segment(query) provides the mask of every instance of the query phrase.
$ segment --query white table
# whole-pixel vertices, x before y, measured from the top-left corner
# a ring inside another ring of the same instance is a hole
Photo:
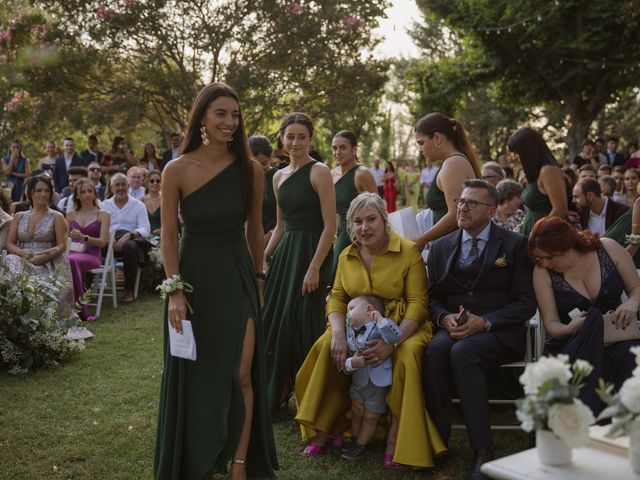
[[[561,467],[557,467],[540,464],[536,449],[530,449],[502,458],[484,464],[481,469],[482,473],[492,478],[500,480],[625,480],[639,480],[640,476],[635,475],[631,469],[628,458],[618,455],[586,447],[573,450],[572,464]]]

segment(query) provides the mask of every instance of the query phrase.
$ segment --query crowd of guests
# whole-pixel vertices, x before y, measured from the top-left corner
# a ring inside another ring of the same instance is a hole
[[[88,136],[87,149],[77,154],[73,138],[64,138],[62,155],[58,155],[54,141],[46,144],[46,156],[39,160],[36,168],[32,170],[28,159],[22,155],[22,144],[16,140],[10,144],[10,154],[1,161],[8,182],[0,193],[0,250],[6,250],[5,265],[14,273],[26,271],[37,275],[48,276],[55,272],[63,279],[62,303],[71,310],[79,302],[81,319],[92,321],[96,318],[89,313],[85,296],[92,280],[89,271],[100,267],[112,233],[114,237],[113,250],[123,271],[124,285],[123,304],[135,301],[135,284],[140,266],[145,263],[153,238],[159,238],[161,231],[161,219],[160,215],[162,168],[178,155],[179,134],[171,137],[171,145],[159,160],[153,144],[145,144],[143,156],[137,161],[122,137],[115,137],[111,152],[104,153],[99,150],[97,136]]]

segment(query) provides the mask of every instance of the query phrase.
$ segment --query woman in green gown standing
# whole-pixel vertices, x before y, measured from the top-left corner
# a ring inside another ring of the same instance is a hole
[[[248,138],[248,143],[252,160],[254,160],[262,166],[265,181],[262,208],[262,222],[264,234],[264,244],[267,245],[270,239],[272,232],[276,225],[276,211],[277,203],[273,187],[273,178],[277,170],[271,166],[271,161],[273,150],[271,143],[267,137],[260,135],[255,135]]]
[[[191,111],[181,156],[165,166],[162,184],[162,249],[165,271],[168,278],[179,274],[193,289],[175,290],[168,296],[164,329],[164,369],[161,388],[154,468],[156,480],[199,480],[212,472],[225,472],[231,461],[231,479],[245,479],[247,475],[273,478],[277,463],[270,416],[266,407],[266,379],[264,369],[264,349],[259,308],[259,293],[263,256],[263,235],[261,223],[261,207],[264,182],[261,166],[249,159],[243,123],[236,92],[225,84],[215,83],[207,86],[198,94]],[[198,358],[193,361],[171,356],[168,339],[168,328],[182,332],[182,318],[191,320]],[[184,221],[183,235],[178,246],[178,206]]]
[[[338,227],[333,252],[333,266],[329,284],[333,284],[337,267],[339,255],[344,249],[352,243],[351,239],[347,230],[346,215],[352,200],[359,194],[366,191],[377,194],[377,187],[372,173],[358,162],[357,155],[357,138],[353,132],[346,130],[342,130],[335,135],[332,141],[332,151],[336,166],[331,173],[335,189],[336,207],[338,218]]]
[[[558,163],[541,135],[531,128],[525,127],[519,129],[511,135],[508,141],[508,148],[521,162],[527,181],[527,185],[521,196],[522,202],[528,209],[521,232],[524,236],[528,236],[537,220],[546,216],[557,216],[566,220],[568,213],[568,202],[569,194],[568,185]]]
[[[427,203],[433,214],[433,227],[415,241],[420,252],[424,249],[427,244],[445,235],[458,228],[456,216],[457,210],[456,202],[463,190],[463,183],[465,179],[481,178],[481,173],[474,150],[469,141],[465,130],[462,124],[456,120],[438,112],[433,112],[420,119],[415,126],[415,137],[423,156],[433,164],[439,166],[439,170],[433,180],[426,197]]]
[[[336,232],[336,217],[335,194],[330,171],[327,166],[311,159],[308,153],[312,141],[314,128],[311,119],[303,113],[292,113],[283,118],[279,131],[280,137],[290,157],[290,165],[276,172],[273,181],[277,202],[277,223],[265,252],[269,266],[265,286],[264,325],[266,342],[269,407],[274,411],[280,405],[287,401],[297,372],[311,347],[324,330],[326,321],[324,313],[326,290],[329,283],[332,264],[332,252],[331,245]]]
[[[640,244],[627,244],[625,237],[631,234],[640,235],[640,197],[637,197],[631,209],[626,212],[605,232],[604,237],[615,239],[621,245],[626,247],[627,252],[631,255],[634,261],[636,268],[640,270]]]

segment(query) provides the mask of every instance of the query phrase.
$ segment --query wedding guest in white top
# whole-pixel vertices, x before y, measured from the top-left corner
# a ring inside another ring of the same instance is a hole
[[[135,279],[139,265],[145,262],[147,253],[151,245],[147,240],[150,230],[150,226],[146,208],[142,202],[128,195],[128,179],[123,173],[117,173],[110,178],[110,188],[114,195],[103,203],[103,207],[111,214],[111,230],[115,232],[114,253],[123,259],[125,282],[124,287],[125,295],[122,303],[132,303],[135,299],[133,293],[135,285]]]
[[[423,200],[426,207],[429,208],[426,200],[428,191],[438,171],[438,167],[434,166],[429,159],[425,159],[425,168],[422,169],[419,181],[423,188]]]
[[[129,196],[140,201],[145,194],[145,188],[143,184],[145,176],[145,172],[142,168],[133,166],[129,169],[127,173],[128,182],[129,186],[128,192]]]
[[[377,187],[378,193],[380,197],[384,198],[384,182],[383,178],[384,174],[384,169],[380,165],[380,160],[375,158],[374,163],[374,167],[370,167],[369,170],[372,174],[374,178]]]

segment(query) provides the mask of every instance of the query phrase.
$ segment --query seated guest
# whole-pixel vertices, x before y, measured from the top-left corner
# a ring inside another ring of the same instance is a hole
[[[584,178],[591,178],[595,179],[596,177],[596,171],[594,167],[592,165],[588,164],[589,165],[584,165],[579,168],[578,173],[578,180],[580,180]]]
[[[75,182],[73,196],[74,209],[67,214],[70,227],[70,236],[72,240],[71,250],[69,254],[69,260],[72,274],[75,300],[82,299],[84,292],[84,285],[85,273],[94,268],[99,268],[102,263],[102,248],[106,246],[109,240],[110,214],[98,206],[95,188],[91,180],[83,178]],[[81,319],[89,321],[95,320],[95,316],[89,316],[87,306],[83,304],[80,313]]]
[[[573,201],[578,209],[581,224],[583,228],[602,235],[621,215],[629,209],[626,205],[620,204],[601,195],[601,189],[600,184],[597,180],[590,178],[586,178],[577,182],[573,189]]]
[[[102,178],[101,167],[98,162],[91,162],[88,167],[88,177],[93,183],[97,193],[98,200],[102,201],[105,197],[106,188]]]
[[[495,186],[502,180],[506,178],[506,174],[502,167],[498,163],[490,161],[483,164],[481,169],[482,179],[490,182]]]
[[[128,196],[128,184],[127,177],[121,173],[115,173],[110,180],[110,187],[114,196],[104,202],[103,207],[111,214],[111,230],[115,231],[114,253],[123,259],[125,281],[124,286],[124,295],[123,303],[131,303],[135,300],[134,295],[135,281],[139,265],[145,263],[146,255],[151,245],[146,239],[149,235],[150,226],[146,208],[142,202]]]
[[[127,172],[127,177],[129,185],[128,193],[130,197],[134,198],[137,200],[141,200],[145,193],[145,188],[143,184],[145,177],[145,173],[143,169],[135,166],[130,168]]]
[[[598,178],[598,183],[600,184],[602,197],[603,196],[613,200],[613,194],[616,188],[616,182],[614,178],[610,175],[606,175]]]
[[[612,168],[608,165],[601,165],[598,167],[597,174],[597,178],[599,179],[604,176],[610,176],[612,172]]]
[[[577,170],[584,165],[592,165],[595,169],[599,164],[598,158],[594,158],[595,153],[594,144],[592,140],[587,138],[583,142],[582,147],[582,151],[574,158],[572,162],[571,167]]]
[[[30,211],[18,212],[12,219],[6,244],[6,248],[9,254],[5,259],[5,263],[13,274],[18,274],[24,272],[39,275],[46,278],[57,268],[61,268],[63,287],[60,299],[60,307],[61,311],[73,309],[72,282],[68,259],[66,254],[67,244],[67,224],[63,215],[59,212],[51,208],[51,200],[53,192],[53,184],[50,178],[45,176],[38,176],[31,179],[27,186],[27,196],[32,207]]]
[[[147,176],[145,181],[146,193],[143,197],[142,200],[147,210],[150,226],[150,231],[152,235],[159,236],[161,227],[161,216],[160,212],[161,198],[160,187],[161,189],[162,173],[158,170],[152,170]]]
[[[486,371],[524,358],[527,320],[537,311],[531,281],[532,265],[528,257],[525,237],[494,225],[491,220],[495,215],[498,198],[496,188],[484,180],[465,180],[463,191],[457,203],[458,229],[433,243],[427,262],[429,282],[429,307],[433,324],[439,328],[433,339],[428,345],[424,359],[423,378],[427,410],[432,417],[445,443],[449,442],[451,430],[451,402],[455,389],[461,401],[463,417],[474,458],[470,479],[483,478],[479,467],[493,457],[493,444],[490,426],[487,378]]]
[[[523,189],[521,185],[514,180],[505,179],[499,182],[496,187],[498,193],[499,201],[496,213],[493,219],[494,223],[499,226],[515,232],[519,232],[524,220],[525,212],[520,208],[521,204],[521,196]]]
[[[8,199],[2,190],[0,190],[0,252],[5,249],[6,239],[7,239],[12,218],[10,214],[10,209],[11,205]]]
[[[622,245],[633,259],[637,269],[640,269],[640,244],[628,242],[626,238],[629,235],[640,235],[640,197],[638,197],[634,203],[633,207],[624,214],[605,232],[604,237],[610,238]]]
[[[603,313],[612,311],[617,328],[624,328],[637,319],[640,302],[640,280],[629,255],[622,246],[611,239],[604,238],[600,240],[597,235],[589,231],[580,231],[558,217],[547,217],[537,222],[529,238],[529,254],[536,264],[533,275],[533,283],[538,304],[547,337],[546,352],[552,354],[566,353],[572,362],[580,358],[588,361],[595,367],[580,391],[580,398],[597,415],[603,407],[595,391],[599,378],[615,384],[616,390],[631,375],[635,365],[635,356],[628,351],[631,346],[640,345],[640,339],[623,341],[605,346],[603,340]],[[628,300],[621,302],[622,290],[627,292]],[[568,315],[577,307],[581,313]]]
[[[625,189],[624,180],[626,169],[623,165],[619,165],[612,168],[612,176],[616,182],[616,189],[613,194],[613,200],[618,201],[616,202],[627,204],[627,197]]]
[[[431,325],[425,322],[427,315],[426,274],[422,258],[415,244],[399,236],[390,228],[383,199],[376,193],[364,192],[353,200],[347,213],[348,230],[354,243],[341,252],[334,284],[326,308],[329,324],[327,330],[315,343],[296,376],[295,390],[298,409],[296,420],[301,426],[302,439],[311,441],[299,454],[308,457],[320,454],[329,446],[334,435],[341,436],[349,427],[350,401],[349,397],[350,379],[344,373],[347,350],[345,318],[349,301],[363,294],[378,296],[386,300],[384,315],[397,323],[401,332],[400,341],[389,345],[381,339],[372,340],[363,352],[367,364],[374,367],[392,358],[392,382],[385,399],[391,416],[384,459],[385,469],[400,469],[404,465],[416,467],[432,467],[436,456],[444,454],[446,450],[424,406],[420,385],[422,351],[431,338]]]
[[[87,178],[88,174],[87,168],[83,166],[72,166],[68,172],[68,184],[61,192],[63,196],[57,204],[58,209],[62,212],[66,214],[74,209],[74,199],[73,194],[75,182],[82,178]]]

